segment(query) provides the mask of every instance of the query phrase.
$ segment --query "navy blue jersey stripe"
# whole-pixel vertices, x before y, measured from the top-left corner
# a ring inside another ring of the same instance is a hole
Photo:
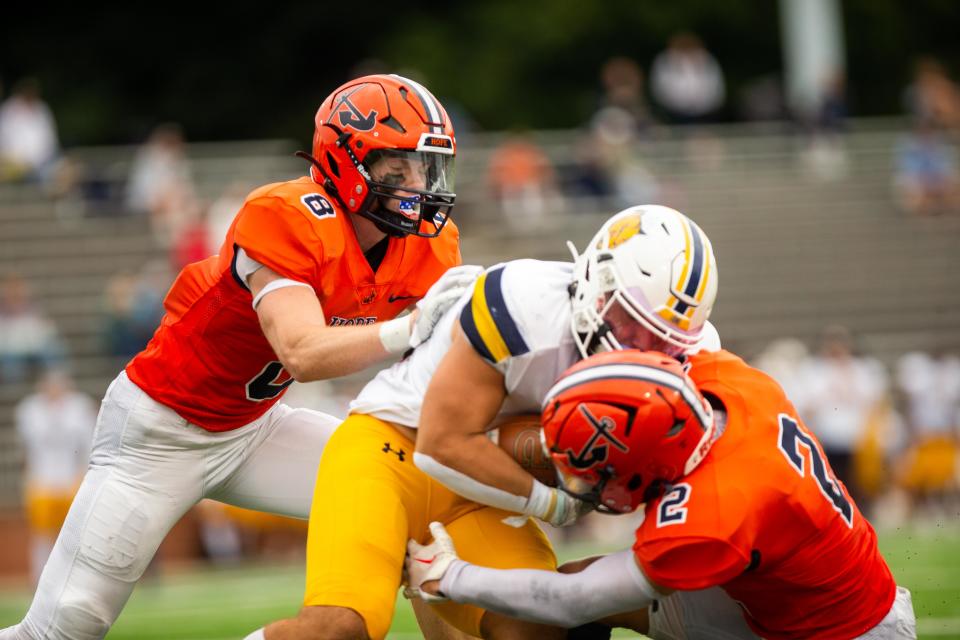
[[[472,345],[479,355],[488,361],[495,364],[496,361],[481,337],[474,320],[472,306],[471,302],[467,302],[460,314],[460,324],[463,331]]]
[[[515,322],[509,313],[501,289],[501,283],[504,267],[500,267],[489,272],[486,279],[484,290],[487,306],[504,342],[512,356],[517,356],[528,352],[529,348],[522,336]]]

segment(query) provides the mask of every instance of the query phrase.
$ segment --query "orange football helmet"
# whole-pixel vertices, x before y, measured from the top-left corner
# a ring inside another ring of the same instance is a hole
[[[597,354],[579,362],[564,373],[547,394],[541,417],[545,445],[557,468],[562,488],[571,495],[597,505],[597,510],[615,513],[632,512],[641,504],[657,497],[667,485],[690,473],[702,461],[714,441],[715,429],[712,409],[675,359],[655,351],[622,350]]]
[[[316,115],[312,162],[311,176],[349,211],[371,219],[384,232],[397,236],[414,235],[432,238],[440,233],[454,205],[453,181],[456,144],[451,120],[442,106],[431,93],[419,84],[402,76],[380,74],[361,77],[344,84],[324,100]]]

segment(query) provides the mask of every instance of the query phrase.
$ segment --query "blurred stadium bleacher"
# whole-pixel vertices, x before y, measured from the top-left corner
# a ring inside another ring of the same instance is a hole
[[[681,202],[667,202],[694,217],[712,239],[720,267],[721,292],[714,319],[728,348],[751,356],[772,339],[789,335],[811,343],[826,324],[843,324],[853,330],[863,348],[888,363],[909,349],[960,349],[960,221],[959,217],[911,218],[896,209],[890,190],[892,153],[902,123],[886,120],[853,122],[843,141],[847,162],[846,173],[840,180],[820,180],[803,169],[803,139],[780,128],[734,125],[712,128],[709,133],[720,145],[719,161],[707,166],[689,162],[685,140],[669,133],[644,143],[639,152],[648,171],[677,185]],[[133,148],[74,149],[70,155],[100,176],[103,198],[78,207],[76,202],[59,201],[35,186],[0,185],[0,272],[17,271],[28,280],[42,309],[53,318],[66,343],[71,367],[80,388],[98,399],[123,363],[104,353],[101,332],[103,293],[108,277],[122,269],[136,270],[151,259],[165,259],[167,253],[154,242],[146,219],[123,215],[111,194],[121,187]],[[522,231],[507,223],[486,194],[485,164],[499,136],[475,136],[461,145],[457,171],[458,205],[454,215],[462,229],[464,260],[485,265],[517,257],[567,260],[566,239],[581,247],[617,205],[590,199],[569,200],[564,211]],[[281,141],[193,144],[188,150],[199,195],[212,200],[230,183],[239,180],[255,185],[303,174],[303,162],[292,157],[293,144]],[[14,505],[19,499],[20,456],[11,424],[12,406],[29,391],[29,384],[4,384],[0,393],[0,505]],[[573,132],[544,132],[534,136],[559,170],[573,160]]]

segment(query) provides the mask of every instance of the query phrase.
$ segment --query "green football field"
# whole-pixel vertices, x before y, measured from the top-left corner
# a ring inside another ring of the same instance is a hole
[[[239,639],[266,622],[295,613],[302,593],[303,569],[298,565],[246,565],[241,567],[166,572],[161,576],[147,579],[138,586],[124,612],[108,637],[112,640]],[[930,525],[921,530],[898,530],[881,533],[881,547],[899,582],[912,590],[920,638],[960,639],[960,518],[958,514],[956,521],[946,526]],[[0,589],[0,627],[16,622],[29,604],[29,594],[25,589]],[[397,639],[420,637],[408,604],[400,597],[390,637]],[[581,548],[560,549],[560,557],[567,558],[583,555],[592,550]]]

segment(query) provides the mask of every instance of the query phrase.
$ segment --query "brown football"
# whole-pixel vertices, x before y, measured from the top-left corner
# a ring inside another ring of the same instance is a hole
[[[550,458],[544,453],[540,438],[541,428],[539,414],[527,414],[500,418],[494,424],[498,432],[498,445],[503,449],[526,470],[541,482],[549,486],[556,486],[556,470]]]

